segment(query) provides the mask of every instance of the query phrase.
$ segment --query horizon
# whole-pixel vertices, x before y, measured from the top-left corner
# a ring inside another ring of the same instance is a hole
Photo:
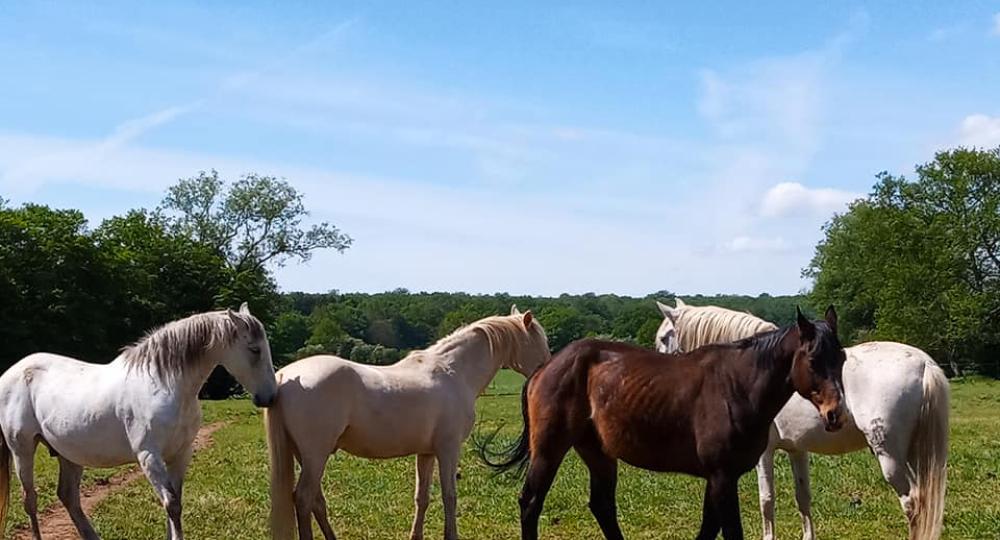
[[[314,221],[329,221],[356,240],[345,253],[319,252],[308,262],[275,269],[277,284],[288,293],[431,291],[556,297],[589,292],[641,298],[664,289],[682,294],[797,295],[810,286],[801,275],[829,218],[869,191],[880,171],[912,176],[914,168],[948,147],[1000,147],[1000,107],[989,88],[1000,88],[1000,7],[986,2],[908,6],[746,4],[731,2],[712,6],[584,5],[543,9],[523,1],[489,8],[430,4],[305,6],[182,3],[169,6],[27,2],[0,6],[0,57],[13,83],[0,88],[0,194],[16,206],[28,202],[81,210],[91,226],[133,208],[154,208],[171,183],[214,168],[229,182],[248,171],[285,178],[301,193]]]

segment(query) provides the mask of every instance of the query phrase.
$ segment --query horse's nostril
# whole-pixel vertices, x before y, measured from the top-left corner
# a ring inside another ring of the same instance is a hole
[[[837,416],[836,412],[831,410],[827,412],[827,422],[832,425],[836,424]]]

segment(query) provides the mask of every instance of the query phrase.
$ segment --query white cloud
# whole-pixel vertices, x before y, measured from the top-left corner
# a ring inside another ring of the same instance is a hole
[[[783,237],[779,237],[767,238],[763,237],[743,236],[738,236],[725,243],[724,248],[729,251],[737,253],[744,252],[770,253],[787,251],[790,247]]]
[[[972,147],[995,147],[1000,145],[1000,116],[993,117],[983,114],[974,114],[968,116],[963,119],[959,127],[958,144],[963,146]]]
[[[825,216],[842,209],[850,202],[858,198],[858,194],[830,188],[809,188],[799,183],[793,182],[784,182],[773,186],[766,193],[761,204],[760,211],[764,217],[782,217],[797,214],[818,215]]]
[[[993,21],[992,34],[996,36],[1000,36],[1000,12],[993,15]]]

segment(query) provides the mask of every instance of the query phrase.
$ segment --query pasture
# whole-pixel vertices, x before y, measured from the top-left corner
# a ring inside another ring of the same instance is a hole
[[[196,455],[187,476],[184,495],[185,532],[193,538],[267,538],[268,469],[261,414],[246,400],[204,402],[205,422],[224,421],[226,425],[214,434],[214,443]],[[1000,539],[1000,381],[969,379],[952,383],[951,449],[944,539]],[[330,461],[323,481],[332,523],[340,539],[398,539],[406,536],[412,516],[413,459],[374,461],[339,454]],[[813,516],[819,538],[834,539],[903,538],[906,530],[895,495],[882,479],[873,456],[860,452],[838,457],[812,456]],[[700,522],[702,481],[681,476],[652,474],[622,464],[618,494],[619,514],[627,538],[693,538]],[[517,500],[521,480],[495,476],[477,460],[471,442],[465,445],[458,486],[459,532],[466,539],[509,539],[518,537]],[[105,498],[92,515],[95,526],[105,539],[161,538],[165,525],[164,514],[147,482],[141,478]],[[571,453],[548,497],[542,519],[542,537],[554,539],[600,538],[600,532],[587,508],[587,475],[577,458]],[[504,369],[478,405],[477,432],[486,433],[498,428],[511,437],[520,429],[519,376]],[[800,531],[787,460],[779,451],[776,468],[777,500],[777,531],[779,538],[798,538]],[[759,538],[760,530],[755,474],[749,473],[740,482],[741,507],[748,538]],[[56,462],[42,450],[35,456],[41,508],[55,504]],[[436,479],[427,522],[427,538],[436,538],[442,535],[442,508]],[[19,487],[14,481],[9,528],[25,524]],[[83,483],[93,485],[115,472],[87,470]]]

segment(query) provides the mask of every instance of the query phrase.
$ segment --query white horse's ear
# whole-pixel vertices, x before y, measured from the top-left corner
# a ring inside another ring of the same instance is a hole
[[[531,324],[534,319],[533,313],[529,310],[523,314],[523,322],[526,329],[531,329]]]
[[[677,309],[681,308],[686,307],[686,305],[680,297],[675,297],[675,305]]]
[[[250,311],[247,302],[243,302],[240,307],[239,312],[241,314],[246,315],[250,315]]]
[[[517,304],[512,304],[510,312],[510,315],[520,315],[521,313],[518,309],[516,305]]]
[[[226,311],[228,316],[230,320],[240,328],[245,329],[249,329],[249,325],[246,320],[241,317],[241,315],[231,309],[227,308]]]
[[[675,321],[679,314],[676,308],[671,307],[658,301],[656,303],[662,315],[666,318],[670,319],[671,321]]]

